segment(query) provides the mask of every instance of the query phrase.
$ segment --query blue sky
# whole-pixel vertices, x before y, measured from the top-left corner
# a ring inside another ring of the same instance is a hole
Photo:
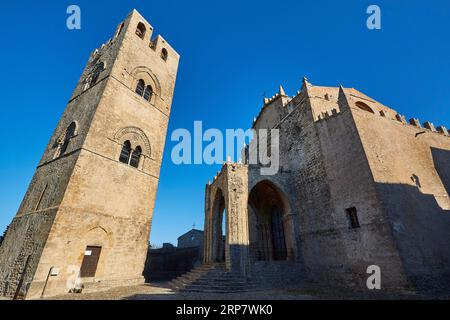
[[[290,95],[300,88],[302,76],[306,75],[313,84],[354,87],[410,118],[415,117],[450,127],[450,57],[450,2],[413,0],[369,1],[247,1],[143,1],[56,1],[3,1],[0,12],[0,28],[2,37],[0,91],[1,106],[0,131],[3,143],[0,153],[0,233],[15,215],[43,151],[65,107],[91,51],[112,36],[116,25],[135,7],[153,26],[182,55],[169,128],[169,134],[176,128],[192,129],[194,120],[202,120],[204,128],[248,128],[261,107],[263,94],[273,95],[281,83]],[[203,229],[204,186],[214,175],[219,166],[195,165],[174,166],[170,160],[170,151],[174,144],[168,138],[154,214],[151,239],[153,243],[172,242],[194,224]],[[70,32],[66,27],[66,8],[71,4],[79,4],[82,14],[82,30]],[[382,30],[371,31],[366,28],[366,8],[371,4],[380,5],[382,15]]]

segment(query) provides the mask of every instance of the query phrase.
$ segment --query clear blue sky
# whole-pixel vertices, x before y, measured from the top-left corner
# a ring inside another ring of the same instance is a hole
[[[302,76],[307,75],[312,84],[354,87],[405,115],[450,127],[450,40],[450,1],[397,0],[383,1],[299,1],[188,1],[161,0],[119,1],[2,1],[0,13],[1,46],[0,55],[0,99],[1,103],[0,132],[3,141],[0,156],[0,233],[15,214],[43,151],[64,109],[91,51],[110,37],[118,23],[134,8],[140,11],[154,27],[156,33],[161,33],[182,56],[168,133],[177,128],[193,128],[193,120],[202,120],[205,128],[248,128],[261,106],[263,93],[274,94],[281,83],[290,95],[300,88]],[[168,138],[154,216],[151,239],[153,243],[174,242],[179,235],[190,229],[195,221],[197,227],[203,228],[204,185],[218,170],[218,166],[174,166],[170,160],[170,150],[174,144]],[[78,4],[82,11],[82,31],[70,31],[65,27],[66,9],[69,4]],[[372,32],[366,28],[366,8],[371,4],[380,5],[382,12],[382,30]]]

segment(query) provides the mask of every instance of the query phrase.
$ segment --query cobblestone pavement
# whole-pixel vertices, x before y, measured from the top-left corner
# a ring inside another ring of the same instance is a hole
[[[47,298],[49,300],[307,300],[330,299],[348,300],[359,299],[449,299],[449,294],[429,295],[417,294],[413,292],[406,292],[393,294],[383,291],[363,291],[359,292],[351,291],[345,291],[336,289],[312,287],[299,289],[273,290],[221,294],[217,293],[182,293],[171,290],[165,282],[154,283],[116,288],[94,293],[70,294]]]
[[[115,288],[104,291],[94,293],[78,294],[68,294],[45,299],[50,300],[269,300],[306,300],[317,299],[316,297],[307,295],[277,291],[260,291],[240,293],[229,293],[225,294],[213,293],[181,293],[171,290],[166,283],[153,283],[141,285]]]

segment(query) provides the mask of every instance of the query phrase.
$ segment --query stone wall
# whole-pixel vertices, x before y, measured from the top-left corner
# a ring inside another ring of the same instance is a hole
[[[187,272],[194,268],[197,264],[201,264],[200,255],[200,251],[198,247],[180,248],[175,247],[171,248],[151,249],[148,252],[144,272],[144,276],[147,282],[152,281],[170,280]]]
[[[450,146],[450,138],[444,134],[398,121],[391,116],[387,118],[365,112],[356,108],[352,108],[355,120],[375,183],[378,195],[389,221],[403,265],[410,280],[420,288],[443,288],[450,278],[450,239],[448,235],[450,230],[449,176]]]
[[[426,288],[444,288],[449,275],[450,247],[448,233],[450,229],[448,213],[449,209],[450,170],[448,164],[450,157],[450,139],[444,127],[437,130],[429,122],[421,126],[416,119],[411,126],[394,110],[353,89],[312,86],[305,78],[301,92],[282,102],[280,93],[266,103],[253,127],[269,129],[280,129],[280,171],[274,176],[262,176],[258,165],[247,164],[248,195],[252,196],[252,190],[262,183],[270,185],[281,201],[284,209],[283,223],[286,243],[295,267],[290,275],[293,283],[305,281],[339,287],[344,286],[366,290],[367,268],[372,265],[380,266],[383,289]],[[206,208],[205,241],[209,241],[214,232],[211,218],[214,212],[214,198],[219,188],[226,199],[226,206],[241,206],[245,201],[231,197],[242,187],[234,188],[233,179],[243,182],[243,170],[236,175],[230,173],[231,164],[227,164],[206,189]],[[271,261],[260,261],[253,255],[257,222],[255,208],[248,206],[238,214],[248,215],[248,231],[242,231],[243,243],[248,235],[250,251],[240,251],[249,262],[250,274],[256,274],[269,282],[284,264]],[[348,209],[356,210],[358,224],[351,226]],[[269,199],[251,199],[264,205]],[[227,259],[237,258],[228,254]],[[278,117],[281,121],[273,126]],[[205,255],[210,249],[208,243]]]

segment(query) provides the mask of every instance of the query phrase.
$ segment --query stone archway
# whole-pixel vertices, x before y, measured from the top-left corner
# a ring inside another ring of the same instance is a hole
[[[283,192],[273,183],[267,180],[258,183],[251,189],[248,200],[249,226],[250,256],[252,261],[292,260],[296,247],[292,236],[290,236],[292,219],[287,218],[291,215],[291,209],[289,201]]]
[[[213,232],[212,233],[213,251],[212,253],[214,262],[225,262],[226,258],[226,244],[227,224],[222,222],[227,220],[226,206],[225,203],[225,199],[221,189],[217,189],[213,204],[212,213]]]
[[[204,247],[204,264],[212,264],[218,261],[225,262],[226,271],[246,274],[248,265],[248,220],[247,209],[248,187],[248,175],[247,166],[240,164],[226,163],[213,181],[206,186],[205,205],[205,224]]]

